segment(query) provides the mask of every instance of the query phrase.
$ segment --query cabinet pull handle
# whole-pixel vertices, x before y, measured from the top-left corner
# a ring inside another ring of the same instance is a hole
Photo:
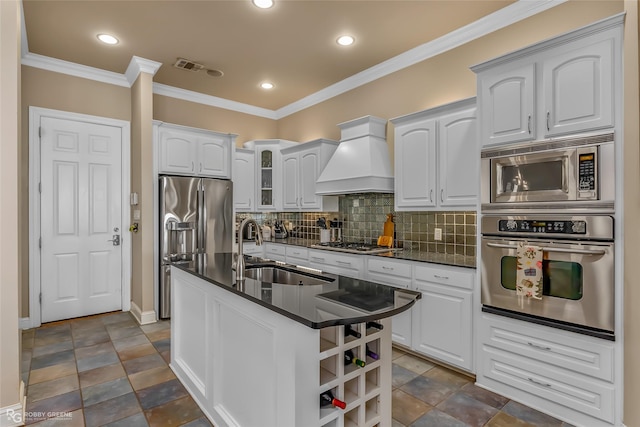
[[[550,129],[550,113],[548,110],[546,118],[547,131],[551,130]]]
[[[393,271],[395,269],[392,267],[382,266],[382,269],[387,270]]]
[[[527,123],[528,128],[528,132],[529,134],[533,133],[531,131],[531,116],[529,113],[528,118],[528,125]]]
[[[434,277],[439,279],[448,280],[449,280],[449,277],[447,276],[442,276],[435,274],[434,273]]]
[[[433,202],[433,189],[431,189],[430,192],[430,197],[429,195],[430,202]]]
[[[441,202],[444,202],[443,194],[444,190],[442,188],[441,190]]]
[[[311,260],[321,262],[325,262],[325,259],[323,258],[321,258],[313,256],[312,255]]]
[[[527,342],[528,345],[537,349],[547,351],[551,351],[551,348],[549,347],[542,346],[535,344],[531,342]]]
[[[341,260],[336,260],[336,263],[339,264],[349,266],[351,266],[351,263],[350,262],[340,261]]]
[[[194,167],[194,161],[191,162],[192,164],[191,170],[194,171],[195,170]]]
[[[541,382],[537,381],[532,378],[528,378],[529,381],[535,384],[545,387],[551,387],[551,384]]]
[[[200,163],[199,166],[199,170],[201,173],[202,169],[202,163]]]

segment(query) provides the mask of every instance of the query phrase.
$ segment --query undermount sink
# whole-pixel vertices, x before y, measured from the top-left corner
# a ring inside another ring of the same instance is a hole
[[[298,270],[294,270],[289,268],[276,266],[262,267],[251,267],[247,266],[245,270],[245,277],[268,283],[272,283],[292,285],[321,285],[333,282],[336,279]]]

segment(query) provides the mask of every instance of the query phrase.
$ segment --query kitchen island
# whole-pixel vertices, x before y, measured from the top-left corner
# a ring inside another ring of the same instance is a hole
[[[252,259],[247,259],[247,278],[237,283],[232,269],[233,253],[202,255],[191,263],[172,268],[172,332],[171,367],[215,426],[391,426],[391,317],[412,307],[420,293],[289,265]],[[347,405],[344,409],[320,405],[320,395],[328,391]],[[345,363],[346,358],[352,358],[355,363]]]

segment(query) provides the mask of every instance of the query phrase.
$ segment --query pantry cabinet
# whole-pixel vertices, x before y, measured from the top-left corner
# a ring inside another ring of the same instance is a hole
[[[322,171],[337,148],[339,142],[325,139],[319,139],[281,150],[283,177],[282,183],[283,201],[283,209],[287,211],[338,211],[338,197],[316,195],[316,181]]]
[[[254,150],[256,170],[255,176],[256,190],[256,211],[283,211],[283,204],[282,183],[283,178],[281,149],[297,145],[296,142],[277,139],[270,139],[266,140],[257,140],[245,142],[243,147],[247,149]]]
[[[522,142],[591,131],[613,127],[616,89],[614,76],[619,74],[620,61],[616,60],[621,54],[621,32],[610,19],[601,23],[509,54],[472,67],[477,74],[478,102],[481,113],[481,137],[483,146],[494,146],[507,143]]]
[[[232,150],[235,143],[236,135],[220,133],[206,130],[159,122],[154,122],[154,132],[158,151],[158,173],[163,174],[172,174],[231,179],[231,168]]]
[[[393,119],[395,140],[394,156],[395,160],[395,207],[397,211],[475,209],[478,195],[478,183],[476,117],[475,97]]]
[[[255,153],[251,150],[236,148],[235,153],[234,165],[232,173],[234,207],[237,212],[250,212],[255,210],[255,172],[256,168],[255,163]]]

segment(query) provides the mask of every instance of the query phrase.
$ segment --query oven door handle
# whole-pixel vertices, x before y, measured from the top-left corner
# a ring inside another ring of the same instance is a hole
[[[547,247],[542,247],[542,250],[545,252],[570,253],[586,255],[602,255],[606,254],[606,250],[600,250],[578,249],[557,248]],[[505,244],[493,243],[486,243],[486,246],[494,248],[517,249],[517,246]]]

